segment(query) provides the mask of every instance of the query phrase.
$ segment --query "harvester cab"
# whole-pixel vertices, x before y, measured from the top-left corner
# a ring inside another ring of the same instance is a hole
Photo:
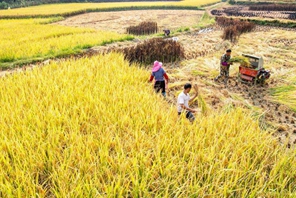
[[[258,84],[263,84],[267,78],[268,79],[270,76],[270,71],[265,70],[263,66],[263,58],[261,57],[247,54],[243,54],[241,55],[249,59],[250,65],[251,66],[242,66],[244,65],[239,66],[239,79],[243,82],[250,82],[255,84],[260,83]]]

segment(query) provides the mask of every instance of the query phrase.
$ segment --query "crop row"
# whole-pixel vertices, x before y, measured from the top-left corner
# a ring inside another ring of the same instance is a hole
[[[268,11],[249,11],[231,10],[212,10],[211,13],[216,16],[220,16],[225,15],[229,16],[242,17],[253,17],[272,18],[276,18],[283,19],[296,20],[296,13],[293,11],[274,11],[276,12]]]
[[[296,11],[296,4],[268,4],[266,5],[253,5],[249,6],[249,10],[258,11]]]

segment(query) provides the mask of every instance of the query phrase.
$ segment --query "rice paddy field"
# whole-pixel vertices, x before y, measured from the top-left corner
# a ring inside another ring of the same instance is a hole
[[[295,196],[295,159],[292,151],[285,151],[270,134],[260,129],[257,121],[253,120],[250,114],[239,108],[210,114],[206,116],[201,114],[197,118],[197,122],[193,125],[184,119],[178,120],[175,110],[160,97],[154,94],[146,82],[148,72],[123,60],[123,56],[116,54],[66,61],[59,63],[54,62],[47,66],[0,79],[1,132],[1,182],[0,191],[2,197],[26,197],[30,196],[47,197],[100,197],[129,196],[134,197],[213,196],[217,197],[234,196],[244,197],[253,196]]]
[[[0,46],[0,65],[4,71],[0,71],[0,197],[296,197],[296,124],[296,80],[294,74],[296,70],[296,38],[294,30],[288,29],[257,27],[255,31],[240,35],[237,44],[222,40],[222,29],[213,24],[213,19],[197,10],[194,18],[185,18],[186,13],[180,12],[176,19],[181,20],[183,15],[186,25],[177,22],[172,33],[184,50],[184,59],[177,62],[167,62],[163,65],[170,78],[166,98],[154,93],[152,85],[148,81],[152,64],[147,65],[129,62],[118,49],[135,46],[160,34],[139,37],[124,34],[122,24],[127,23],[133,13],[129,14],[116,25],[116,19],[108,20],[111,29],[102,29],[99,22],[95,23],[95,17],[89,18],[84,15],[71,17],[61,22],[62,18],[41,18],[0,20],[1,41]],[[271,77],[263,86],[254,86],[241,83],[237,81],[238,64],[231,65],[228,86],[212,80],[219,72],[219,58],[228,47],[233,50],[232,56],[238,56],[244,53],[253,54],[264,57],[264,67],[272,72]],[[186,82],[199,85],[199,97],[189,105],[200,110],[196,115],[196,121],[192,124],[183,116],[178,117],[176,110],[176,99]],[[79,4],[41,5],[40,14],[56,13],[57,7],[64,5],[62,12],[68,12],[78,9]],[[140,21],[158,18],[160,24],[165,24],[172,17],[164,14],[162,20],[156,12],[149,16],[134,20]],[[182,2],[168,2],[172,4],[192,4],[196,7],[199,2],[187,0]],[[28,64],[21,68],[6,70],[9,66],[18,67],[27,60]],[[69,20],[81,21],[76,27],[70,27]],[[47,59],[46,64],[33,62]],[[80,53],[89,47],[91,53]],[[84,21],[92,27],[82,26]],[[28,13],[33,7],[23,9]]]
[[[0,20],[0,32],[1,36],[0,51],[0,68],[13,68],[15,65],[22,64],[45,59],[79,53],[84,49],[97,45],[101,45],[116,41],[133,39],[133,37],[129,35],[119,34],[114,32],[91,29],[91,28],[68,27],[49,24],[43,24],[57,19],[55,18],[51,19],[35,19],[5,20]]]
[[[153,6],[177,6],[175,7],[190,6],[195,7],[213,3],[218,2],[218,0],[183,0],[185,1],[159,2],[127,2],[117,3],[119,2],[113,3],[80,3],[58,4],[54,4],[35,6],[25,8],[21,8],[6,10],[0,10],[0,17],[7,16],[24,16],[45,15],[50,15],[69,14],[75,12],[82,11],[88,9],[106,9],[130,7]]]
[[[180,65],[168,65],[168,71],[171,75],[170,92],[171,101],[175,101],[178,94],[184,84],[189,81],[198,83],[203,93],[208,108],[215,111],[227,107],[243,107],[248,109],[258,116],[261,121],[260,125],[264,128],[268,126],[273,126],[275,130],[275,135],[284,146],[293,147],[296,143],[296,127],[295,123],[296,119],[295,108],[295,79],[294,75],[296,58],[294,54],[296,36],[290,31],[279,29],[273,29],[259,28],[258,30],[241,36],[238,43],[234,45],[227,41],[221,40],[222,31],[218,30],[199,34],[195,33],[179,36],[179,38],[185,48],[185,52],[187,60],[181,62]],[[223,85],[214,83],[213,80],[219,73],[219,58],[227,48],[232,48],[233,52],[233,56],[239,56],[244,53],[247,54],[254,54],[264,58],[264,67],[271,72],[272,76],[265,86],[249,86],[237,81],[238,68],[239,64],[234,64],[230,69],[230,78],[229,85],[226,89]]]

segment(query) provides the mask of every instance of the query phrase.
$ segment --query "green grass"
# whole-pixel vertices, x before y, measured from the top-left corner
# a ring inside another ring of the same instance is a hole
[[[41,20],[40,24],[49,24],[61,21],[65,19],[65,18],[60,16],[60,17],[49,18],[48,20],[42,21]]]
[[[175,31],[180,33],[183,32],[183,28],[180,28]]]
[[[296,22],[290,21],[273,20],[256,19],[248,19],[248,21],[252,22],[259,25],[271,26],[280,27],[292,28],[296,28]]]
[[[187,27],[183,29],[185,32],[190,31],[190,29],[191,28]]]
[[[204,28],[211,25],[215,24],[215,18],[210,16],[207,11],[206,11],[201,18],[199,24],[194,27],[197,28]]]

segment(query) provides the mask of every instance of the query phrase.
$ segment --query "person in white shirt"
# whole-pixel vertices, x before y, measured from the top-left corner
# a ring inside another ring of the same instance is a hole
[[[186,113],[186,118],[190,120],[192,123],[195,119],[195,118],[193,114],[194,113],[198,111],[189,107],[189,102],[193,101],[198,95],[198,89],[197,85],[194,85],[195,92],[196,92],[194,96],[191,99],[189,93],[191,90],[192,86],[190,83],[186,83],[184,86],[184,90],[180,93],[178,97],[177,104],[178,115],[181,115],[183,111],[184,112]]]

